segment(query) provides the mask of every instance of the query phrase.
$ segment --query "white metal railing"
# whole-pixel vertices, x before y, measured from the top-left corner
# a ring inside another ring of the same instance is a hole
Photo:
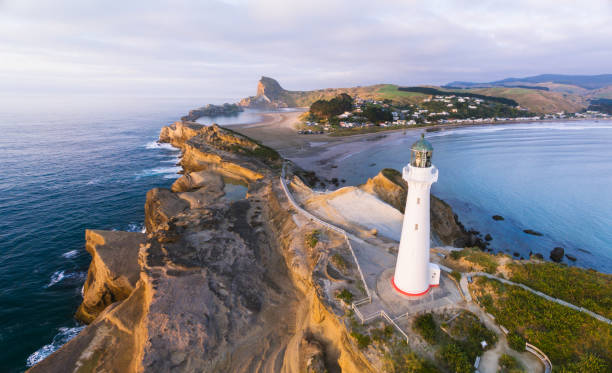
[[[320,219],[304,209],[295,201],[286,184],[285,175],[285,164],[283,164],[280,179],[281,185],[286,196],[293,207],[309,219],[318,223],[344,236],[346,242],[352,255],[357,268],[366,293],[366,298],[361,299],[352,303],[353,309],[356,310],[356,306],[359,305],[371,302],[371,296],[361,268],[347,233],[342,229]],[[360,317],[363,323],[364,322],[362,317]]]
[[[551,373],[552,371],[552,363],[547,356],[547,355],[542,352],[542,351],[532,344],[526,343],[526,350],[531,353],[535,355],[537,358],[541,360],[545,367],[545,373]]]

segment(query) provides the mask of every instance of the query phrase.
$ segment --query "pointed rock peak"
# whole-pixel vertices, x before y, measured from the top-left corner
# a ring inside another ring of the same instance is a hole
[[[263,76],[262,76],[258,83],[257,92],[257,96],[267,95],[268,97],[272,96],[271,98],[285,91],[281,86],[275,79]]]

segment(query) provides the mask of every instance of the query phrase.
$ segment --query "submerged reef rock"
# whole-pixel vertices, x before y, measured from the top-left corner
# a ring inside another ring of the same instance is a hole
[[[550,259],[555,262],[561,262],[564,256],[564,248],[560,247],[555,247],[550,253]]]
[[[543,236],[543,234],[537,231],[530,229],[527,229],[523,230],[524,233],[536,236]]]

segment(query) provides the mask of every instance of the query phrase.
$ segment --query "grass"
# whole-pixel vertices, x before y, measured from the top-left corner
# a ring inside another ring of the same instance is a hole
[[[399,90],[397,85],[385,84],[376,91],[376,96],[380,99],[389,99],[397,101],[404,102],[417,103],[429,96],[421,93],[401,91]]]
[[[532,263],[521,264],[513,263],[508,266],[512,274],[510,279],[515,282],[521,283],[549,295],[583,307],[608,318],[612,318],[612,275],[600,273],[593,270],[572,267],[550,262],[536,264]]]
[[[418,125],[413,125],[409,127],[407,126],[393,126],[385,127],[377,126],[367,127],[345,128],[340,128],[329,134],[330,137],[337,137],[354,135],[361,134],[375,133],[380,132],[394,130],[398,130],[418,127]]]
[[[305,236],[305,241],[307,246],[312,249],[316,246],[319,241],[320,230],[314,230],[313,231]]]
[[[556,369],[568,369],[574,363],[592,354],[595,361],[612,368],[612,326],[597,320],[587,315],[569,308],[547,300],[516,286],[505,285],[495,280],[479,277],[472,286],[475,298],[490,313],[494,315],[498,323],[504,326],[510,331],[518,334],[528,342],[536,346],[548,355]]]
[[[478,248],[466,248],[459,251],[451,251],[450,258],[454,260],[458,260],[461,258],[478,266],[485,272],[492,274],[496,273],[498,265],[495,256],[486,253],[482,251]]]
[[[341,255],[337,253],[333,255],[330,259],[333,265],[344,273],[350,268],[350,263]]]

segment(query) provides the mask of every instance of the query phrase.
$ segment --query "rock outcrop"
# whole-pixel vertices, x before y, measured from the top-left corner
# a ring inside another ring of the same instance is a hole
[[[560,247],[555,247],[550,253],[550,259],[553,261],[558,263],[561,262],[564,256],[565,252],[564,253],[564,248]]]
[[[431,223],[432,231],[443,244],[459,247],[463,247],[471,243],[472,240],[469,234],[458,221],[450,206],[442,200],[432,195],[431,198]],[[364,191],[375,194],[381,199],[398,209],[403,213],[405,209],[408,186],[398,170],[391,169],[383,169],[380,173],[370,179],[361,187]]]
[[[263,76],[258,82],[256,95],[241,100],[238,105],[252,108],[271,109],[291,107],[296,107],[295,101],[291,96],[291,92],[283,89],[277,81],[271,78]]]
[[[86,323],[92,322],[105,308],[113,303],[124,300],[133,292],[140,277],[140,267],[138,263],[138,255],[140,247],[145,242],[145,235],[141,233],[112,231],[86,230],[86,249],[93,257],[83,289],[83,301],[76,313],[77,318]]]
[[[260,149],[259,144],[220,128],[200,127],[179,123],[164,129],[161,138],[183,149],[183,174],[170,189],[157,188],[148,192],[145,207],[146,234],[119,232],[88,231],[88,249],[93,256],[83,304],[79,310],[90,323],[79,335],[33,368],[30,372],[143,372],[279,372],[327,371],[372,372],[372,368],[353,342],[337,315],[344,314],[330,303],[314,274],[321,257],[320,253],[309,251],[303,244],[304,230],[312,230],[312,226],[298,227],[292,217],[291,207],[278,184],[278,169],[272,155]],[[233,201],[224,199],[224,180],[227,175],[239,176],[249,187],[244,199]]]
[[[188,115],[181,117],[181,121],[194,121],[204,116],[209,117],[236,115],[245,110],[240,106],[236,104],[226,103],[222,105],[217,105],[209,104],[203,107],[195,109],[189,111]]]

